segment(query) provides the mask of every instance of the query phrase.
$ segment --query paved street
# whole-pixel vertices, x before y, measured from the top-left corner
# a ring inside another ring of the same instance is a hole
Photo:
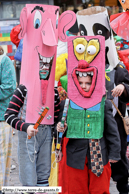
[[[21,186],[21,184],[19,180],[19,177],[18,164],[17,149],[18,141],[17,130],[14,129],[15,133],[15,135],[13,135],[13,146],[12,155],[12,159],[11,164],[16,166],[17,167],[13,170],[11,170],[10,175],[10,180],[9,185],[12,186]]]
[[[12,186],[21,186],[21,184],[19,180],[18,166],[17,151],[18,140],[17,136],[17,132],[15,129],[15,135],[13,137],[13,149],[12,156],[12,160],[11,164],[16,166],[16,169],[12,170],[11,169],[10,176],[10,181],[9,185]],[[110,194],[119,194],[119,193],[116,188],[115,184],[111,179],[110,190]]]

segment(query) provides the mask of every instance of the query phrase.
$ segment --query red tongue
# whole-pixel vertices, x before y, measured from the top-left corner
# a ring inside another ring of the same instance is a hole
[[[48,80],[41,80],[41,85],[42,99],[42,104],[44,105],[46,102],[47,90],[48,84]]]

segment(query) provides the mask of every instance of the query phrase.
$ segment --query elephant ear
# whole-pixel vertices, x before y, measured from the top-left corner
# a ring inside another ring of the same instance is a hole
[[[24,7],[21,12],[20,17],[21,30],[19,34],[19,39],[23,39],[24,36],[26,32],[27,26],[27,9],[28,8]]]
[[[69,29],[75,24],[76,20],[76,14],[72,11],[68,10],[70,11],[66,11],[62,13],[59,19],[58,32],[59,39],[64,42],[68,41],[67,40],[66,30],[67,31]]]

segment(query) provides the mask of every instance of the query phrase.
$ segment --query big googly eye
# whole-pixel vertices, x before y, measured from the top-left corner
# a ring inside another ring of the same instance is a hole
[[[88,54],[93,55],[96,53],[96,47],[92,45],[88,46],[87,50]]]
[[[122,0],[120,1],[124,4],[126,0]]]
[[[103,25],[99,23],[95,23],[92,28],[93,28],[93,31],[94,35],[101,35],[105,37],[105,41],[106,40],[110,37],[111,37],[111,31],[109,30]]]
[[[36,11],[34,18],[34,28],[37,29],[40,27],[42,18],[40,11]]]
[[[81,30],[80,34],[82,35],[80,36],[84,36],[84,31]]]
[[[76,49],[77,53],[81,53],[80,54],[84,52],[85,50],[85,46],[82,44],[78,44],[76,47]]]
[[[102,35],[102,30],[98,30],[97,33],[98,35]]]
[[[86,36],[87,35],[87,31],[84,25],[82,24],[80,24],[79,27],[79,31],[81,36],[85,36],[84,35]]]

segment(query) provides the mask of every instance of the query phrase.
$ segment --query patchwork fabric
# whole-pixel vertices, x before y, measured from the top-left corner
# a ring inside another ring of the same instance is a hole
[[[102,173],[104,168],[103,166],[102,155],[101,151],[100,140],[98,139],[93,139],[89,140],[90,151],[91,163],[91,170],[95,175],[99,177]]]

